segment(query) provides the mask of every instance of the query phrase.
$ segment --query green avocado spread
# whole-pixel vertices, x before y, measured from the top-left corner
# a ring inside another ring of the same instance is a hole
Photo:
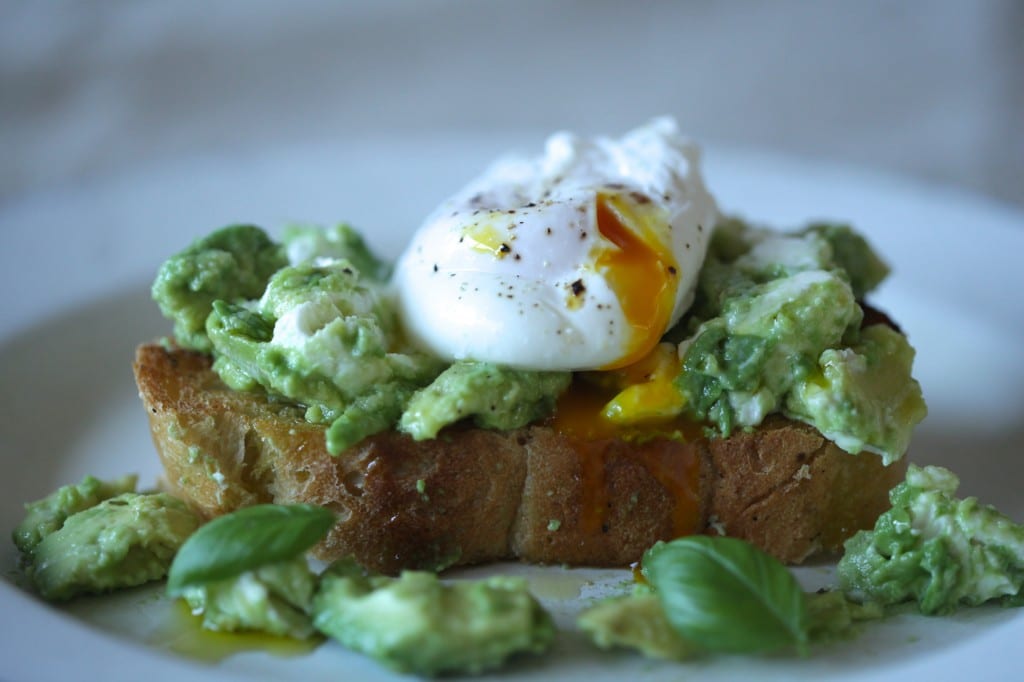
[[[1024,526],[1015,522],[991,506],[981,504],[973,497],[962,499],[955,496],[960,481],[953,473],[941,467],[910,465],[905,480],[890,492],[892,508],[880,516],[872,530],[861,531],[845,542],[845,553],[838,565],[838,574],[843,590],[883,605],[915,601],[924,614],[940,614],[952,612],[961,606],[971,606],[994,600],[1010,605],[1024,605]]]
[[[862,298],[885,277],[887,269],[862,238],[845,226],[815,224],[800,232],[788,234],[756,229],[735,220],[718,225],[700,278],[693,310],[670,335],[681,339],[682,370],[677,381],[686,396],[691,413],[712,424],[724,437],[737,427],[757,426],[769,413],[778,412],[811,424],[848,452],[874,451],[888,464],[900,458],[906,450],[912,429],[927,413],[918,383],[910,376],[914,353],[904,335],[884,325],[863,326]]]
[[[500,576],[481,580],[444,583],[432,572],[405,571],[397,578],[366,575],[353,564],[342,563],[332,567],[321,577],[321,587],[314,599],[313,614],[315,627],[347,647],[370,656],[398,671],[422,675],[437,675],[443,673],[477,673],[500,666],[509,656],[519,653],[542,653],[554,642],[555,629],[551,618],[530,593],[524,580]]]
[[[215,371],[234,390],[257,391],[304,406],[307,421],[326,425],[328,450],[337,454],[375,432],[396,429],[419,439],[434,438],[448,424],[468,419],[481,428],[512,429],[550,417],[571,380],[571,373],[524,371],[469,360],[448,364],[412,346],[403,335],[389,281],[391,267],[372,253],[358,233],[346,224],[323,230],[313,227],[288,228],[280,244],[253,226],[230,226],[199,240],[166,262],[158,275],[152,291],[162,311],[173,320],[177,344],[213,353]],[[756,228],[736,219],[717,225],[692,308],[664,338],[676,346],[681,363],[671,389],[680,396],[661,417],[689,416],[721,435],[759,424],[770,413],[780,413],[813,425],[848,452],[876,451],[887,464],[903,456],[913,428],[926,414],[919,386],[910,374],[914,353],[903,334],[883,324],[864,325],[863,299],[889,272],[862,237],[844,225],[816,224],[790,234]]]
[[[89,476],[78,486],[65,486],[43,500],[27,505],[27,518],[14,533],[15,542],[21,550],[27,573],[38,593],[46,599],[56,601],[67,600],[82,594],[97,593],[138,585],[165,577],[179,546],[199,527],[200,519],[179,500],[164,493],[134,493],[135,477],[130,476],[111,482],[103,482]]]
[[[80,484],[63,486],[49,496],[26,505],[26,516],[13,533],[13,541],[20,551],[26,554],[31,554],[39,543],[47,536],[60,529],[68,518],[76,513],[90,508],[105,500],[126,492],[135,492],[137,477],[132,474],[112,481],[104,481],[92,476],[86,476]]]
[[[290,560],[262,565],[224,579],[185,587],[182,595],[194,614],[201,615],[203,628],[218,631],[261,631],[276,635],[302,639],[310,636],[314,631],[308,614],[317,582],[316,577],[310,570],[303,555]]]

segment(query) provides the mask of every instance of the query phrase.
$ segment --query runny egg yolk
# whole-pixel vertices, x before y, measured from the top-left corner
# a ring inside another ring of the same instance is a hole
[[[685,397],[675,383],[680,371],[680,363],[676,347],[669,343],[659,343],[649,354],[636,363],[615,372],[620,391],[603,406],[601,418],[616,424],[635,424],[670,419],[681,413],[686,403]]]
[[[588,441],[616,438],[631,440],[635,437],[646,438],[658,434],[686,440],[699,437],[701,429],[698,423],[682,415],[686,400],[674,383],[680,369],[676,348],[670,343],[659,343],[649,354],[633,365],[615,371],[582,373],[559,399],[553,421],[555,428],[579,440]]]
[[[609,531],[608,520],[611,513],[609,463],[625,460],[640,462],[669,493],[674,503],[672,511],[672,535],[679,536],[700,532],[699,496],[700,466],[696,447],[679,446],[678,441],[694,443],[702,436],[702,425],[680,413],[684,400],[672,382],[678,368],[678,359],[672,344],[659,344],[652,353],[633,365],[617,371],[578,373],[571,387],[559,399],[551,426],[568,438],[569,446],[578,454],[581,497],[578,523],[581,532],[597,536]],[[628,448],[617,447],[618,440],[632,441]]]
[[[672,228],[666,225],[664,212],[643,195],[600,192],[596,198],[596,220],[598,231],[616,248],[602,248],[594,257],[595,266],[604,276],[620,302],[623,314],[633,330],[630,346],[620,358],[602,369],[608,370],[634,364],[650,352],[668,326],[674,306],[679,279],[678,267],[671,250],[659,233]]]

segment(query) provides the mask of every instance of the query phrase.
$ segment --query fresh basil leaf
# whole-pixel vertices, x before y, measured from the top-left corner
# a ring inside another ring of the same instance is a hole
[[[763,652],[793,645],[803,655],[807,654],[808,622],[806,596],[788,569],[775,559],[748,543],[734,538],[694,536],[655,545],[645,553],[642,564],[645,575],[660,598],[668,620],[679,634],[710,651],[737,653]]]
[[[246,571],[265,565],[291,559],[308,549],[326,535],[336,521],[334,513],[322,507],[301,504],[291,505],[266,504],[247,507],[213,520],[191,535],[178,552],[169,571],[167,588],[169,596],[178,596],[186,587],[205,584],[237,576]]]

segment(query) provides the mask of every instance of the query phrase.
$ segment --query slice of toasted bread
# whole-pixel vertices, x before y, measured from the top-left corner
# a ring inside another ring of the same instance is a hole
[[[205,355],[144,344],[138,350],[133,368],[169,488],[208,518],[248,505],[266,502],[319,504],[335,511],[340,521],[315,553],[326,560],[349,555],[368,568],[392,574],[404,568],[433,568],[515,558],[530,562],[625,567],[656,541],[691,533],[720,532],[749,540],[787,563],[798,563],[813,555],[835,551],[858,529],[869,527],[888,506],[887,491],[904,477],[905,464],[884,467],[876,455],[844,453],[810,426],[773,416],[754,431],[724,439],[579,442],[544,425],[503,432],[455,426],[434,440],[416,441],[395,431],[370,437],[335,458],[326,451],[323,427],[305,423],[300,409],[256,394],[231,391],[221,383]]]

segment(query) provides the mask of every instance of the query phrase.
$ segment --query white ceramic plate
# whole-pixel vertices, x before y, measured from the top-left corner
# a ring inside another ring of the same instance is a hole
[[[21,503],[88,474],[112,476],[136,470],[146,485],[156,480],[157,465],[129,369],[134,344],[169,331],[148,298],[148,283],[161,260],[199,235],[228,222],[253,221],[274,229],[289,221],[352,221],[384,254],[396,255],[422,215],[507,146],[540,148],[540,135],[522,138],[468,137],[394,138],[273,150],[227,160],[195,159],[24,198],[0,208],[0,289],[6,297],[0,327],[0,378],[4,391],[0,422],[0,527],[10,529],[21,519]],[[764,155],[717,150],[707,153],[705,174],[724,208],[783,227],[812,218],[843,218],[864,231],[894,267],[894,274],[873,300],[893,312],[919,350],[917,371],[932,409],[911,447],[913,461],[948,465],[962,475],[964,489],[1023,521],[1024,357],[1019,350],[1024,324],[1020,256],[1024,251],[1024,214],[944,188],[927,187],[899,178]],[[214,662],[199,662],[172,652],[188,646],[173,625],[176,614],[155,587],[81,600],[62,610],[48,606],[18,587],[15,549],[0,542],[0,607],[6,630],[0,641],[0,677],[7,679],[91,678],[102,673],[108,679],[222,679],[236,675],[266,679],[389,679],[395,677],[363,658],[330,644],[302,656],[260,651],[238,652]],[[735,679],[753,674],[766,679],[819,679],[826,675],[858,680],[1008,678],[1018,671],[1011,654],[1024,636],[1024,611],[982,607],[939,620],[905,614],[867,629],[861,638],[820,649],[810,660],[721,658],[678,666],[591,650],[574,631],[564,633],[551,656],[519,662],[500,677],[573,680]],[[625,572],[500,567],[525,573],[566,628],[582,603],[623,583]],[[830,580],[827,566],[799,570],[801,580],[812,588]]]

